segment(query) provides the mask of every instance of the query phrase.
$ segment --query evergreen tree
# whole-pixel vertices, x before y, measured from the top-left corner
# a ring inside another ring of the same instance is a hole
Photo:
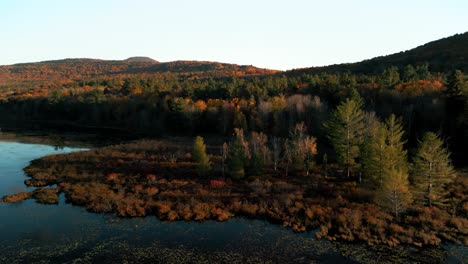
[[[402,76],[402,79],[407,82],[412,81],[416,81],[418,78],[417,72],[413,66],[414,65],[409,64],[404,68]]]
[[[464,97],[466,92],[466,86],[464,78],[464,73],[459,70],[455,70],[449,77],[447,81],[447,87],[446,94],[448,98],[453,99],[460,99]]]
[[[412,201],[412,197],[409,190],[408,175],[406,172],[396,169],[392,169],[387,172],[387,174],[378,190],[376,198],[376,202],[381,206],[387,209],[393,213],[396,218],[398,218],[399,214],[404,211],[406,207],[410,205]]]
[[[449,154],[447,150],[443,146],[443,141],[438,138],[437,135],[431,132],[427,132],[423,137],[419,144],[414,161],[414,165],[412,177],[412,182],[415,188],[415,193],[419,201],[426,205],[431,206],[435,204],[440,204],[444,202],[443,198],[445,194],[445,185],[453,180],[454,174],[452,166],[450,165]]]
[[[388,165],[386,166],[390,169],[396,169],[400,170],[405,173],[409,172],[408,171],[407,158],[407,152],[404,148],[405,141],[403,139],[404,132],[402,123],[402,119],[397,119],[395,115],[392,113],[386,121],[386,131],[387,129],[386,138],[387,146],[386,155]]]
[[[348,177],[359,168],[357,161],[360,153],[360,147],[362,143],[362,139],[364,126],[363,120],[364,118],[364,114],[361,108],[361,104],[355,100],[347,99],[339,105],[336,110],[332,113],[331,119],[325,123],[325,127],[328,131],[328,136],[334,147],[337,157],[338,163],[343,167],[346,172],[347,177]]]
[[[382,80],[381,79],[381,84],[386,87],[392,87],[400,81],[400,77],[398,68],[394,66],[392,66],[390,67],[385,69],[381,76]]]
[[[379,188],[389,176],[390,170],[397,170],[407,174],[408,172],[407,158],[407,153],[404,149],[404,144],[403,137],[404,133],[401,119],[397,119],[393,113],[386,121],[384,125],[373,115],[367,117],[365,138],[365,142],[363,146],[362,156],[363,170],[365,176],[365,180],[372,186]]]
[[[448,77],[447,88],[445,93],[446,97],[445,126],[446,133],[449,137],[449,143],[457,153],[462,153],[468,146],[466,138],[468,134],[468,117],[466,114],[468,110],[468,86],[465,80],[464,74],[461,71],[457,70]]]
[[[385,125],[377,119],[374,112],[366,115],[365,120],[364,143],[362,149],[362,153],[361,157],[365,183],[375,188],[381,185],[386,170],[385,161],[386,152],[387,146],[386,142],[387,136],[387,131]]]
[[[227,165],[228,173],[232,178],[236,179],[240,179],[244,178],[245,174],[245,168],[247,164],[248,158],[250,157],[250,153],[248,143],[244,138],[243,129],[235,129],[235,139],[230,143],[227,158]]]
[[[235,128],[244,129],[242,130],[247,129],[247,123],[246,118],[243,112],[239,110],[237,110],[234,112],[233,127]]]
[[[230,144],[227,159],[227,171],[229,176],[235,179],[242,179],[245,175],[245,168],[244,170],[245,162],[245,156],[243,150],[243,146],[236,140]]]
[[[420,80],[427,80],[431,78],[431,75],[429,70],[429,66],[426,62],[425,64],[419,65],[415,68],[415,69],[417,73],[419,81]]]
[[[198,136],[194,140],[192,156],[193,160],[197,163],[197,167],[198,173],[201,176],[205,176],[210,172],[211,168],[211,163],[209,159],[209,157],[206,152],[206,146],[202,137]]]

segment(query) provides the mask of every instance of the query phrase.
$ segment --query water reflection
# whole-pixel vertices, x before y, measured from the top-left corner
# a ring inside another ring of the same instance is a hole
[[[4,263],[49,261],[53,263],[73,262],[90,263],[139,262],[204,263],[223,262],[244,263],[248,262],[297,263],[391,263],[399,262],[410,263],[424,262],[429,263],[461,263],[468,258],[466,247],[445,244],[443,249],[425,249],[405,248],[391,249],[384,247],[370,247],[358,244],[334,243],[324,240],[317,241],[311,234],[295,234],[291,230],[259,220],[235,219],[220,223],[211,221],[201,222],[162,222],[153,217],[126,219],[119,219],[112,215],[88,213],[82,208],[66,204],[62,194],[58,205],[42,205],[29,200],[16,204],[0,204],[0,262]],[[0,195],[14,192],[25,189],[23,182],[26,178],[22,170],[33,159],[46,155],[81,150],[69,147],[57,148],[53,146],[12,142],[0,142]]]

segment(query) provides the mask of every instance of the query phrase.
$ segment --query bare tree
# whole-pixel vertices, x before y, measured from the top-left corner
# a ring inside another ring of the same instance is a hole
[[[225,142],[224,142],[220,149],[222,161],[221,169],[222,171],[222,177],[225,178],[225,162],[227,157],[228,149],[228,144]]]
[[[272,140],[272,148],[273,156],[272,154],[274,169],[275,172],[279,171],[278,170],[278,165],[280,160],[281,150],[281,139],[277,137],[273,137]]]

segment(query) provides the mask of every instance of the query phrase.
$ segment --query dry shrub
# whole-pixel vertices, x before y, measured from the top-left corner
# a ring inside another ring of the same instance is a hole
[[[31,198],[33,194],[32,192],[20,192],[20,193],[9,195],[7,195],[3,196],[2,201],[2,202],[7,203],[14,203],[18,202]]]
[[[163,178],[157,181],[157,183],[161,185],[164,185],[168,183],[167,179]]]
[[[159,202],[155,202],[154,205],[156,210],[156,214],[160,217],[170,212],[171,210],[171,203],[170,203],[166,201],[157,201]]]
[[[142,201],[131,196],[127,196],[117,201],[117,209],[120,216],[127,216],[131,217],[140,216],[145,216],[146,214],[146,209],[144,208],[144,204]]]
[[[37,201],[38,202],[44,204],[58,204],[59,200],[58,190],[54,188],[55,189],[49,189],[39,188],[34,191],[34,195],[33,196]]]
[[[152,212],[161,219],[174,220],[198,220],[215,219],[219,221],[227,220],[232,214],[240,214],[260,218],[266,217],[273,222],[281,223],[300,232],[320,227],[317,238],[325,237],[331,240],[341,239],[350,241],[359,239],[370,244],[384,244],[395,246],[404,243],[419,245],[438,244],[441,238],[453,241],[468,241],[468,201],[468,179],[458,177],[455,183],[448,185],[449,195],[449,208],[411,208],[398,220],[370,203],[373,194],[362,189],[354,183],[334,181],[327,179],[319,181],[301,178],[290,178],[279,180],[278,176],[265,175],[250,182],[233,182],[216,179],[209,181],[201,180],[195,177],[195,167],[187,154],[178,155],[179,162],[171,164],[171,153],[175,153],[180,144],[161,144],[154,141],[143,141],[75,154],[55,155],[32,162],[25,171],[33,177],[28,183],[32,185],[49,184],[54,181],[59,184],[59,189],[65,193],[67,200],[96,212],[113,212],[120,216],[142,216]],[[312,192],[307,198],[303,197],[304,187],[309,187]],[[220,163],[220,157],[216,156],[212,160]],[[275,179],[273,183],[263,179]],[[169,162],[163,161],[164,155]]]
[[[202,197],[210,196],[210,192],[208,190],[201,188],[199,189],[197,189],[197,191],[196,195]]]
[[[57,177],[52,175],[48,173],[36,173],[38,174],[34,174],[34,179],[37,180],[48,181],[52,181],[57,180]]]
[[[153,183],[157,180],[157,176],[153,174],[148,174],[145,176],[146,178],[149,183]]]
[[[146,195],[150,197],[155,196],[159,191],[160,190],[156,187],[152,186],[151,187],[147,187],[144,192],[145,192]]]
[[[324,225],[320,225],[320,229],[319,229],[320,231],[315,233],[316,238],[319,239],[323,237],[326,237],[328,234],[328,227]]]
[[[392,233],[401,234],[405,233],[405,231],[403,227],[395,223],[391,223],[389,226],[389,231]]]
[[[221,208],[217,207],[216,207],[211,210],[212,217],[213,216],[214,218],[215,216],[218,221],[224,221],[228,219],[229,217],[229,212]]]
[[[37,180],[33,179],[29,179],[24,181],[25,185],[31,187],[42,187],[50,185],[52,183],[49,181]]]
[[[178,213],[179,217],[179,219],[182,219],[186,221],[190,221],[191,220],[193,215],[190,204],[182,203],[177,203],[175,207],[177,208],[175,209]]]
[[[117,173],[109,173],[108,175],[107,173],[106,179],[107,181],[114,182],[118,180],[119,176],[119,174]]]
[[[210,205],[207,203],[203,203],[203,202],[201,203],[196,203],[193,208],[193,212],[195,216],[195,220],[199,221],[207,219],[211,218],[210,217]]]
[[[441,241],[434,233],[416,232],[415,234],[415,238],[420,241],[421,241],[421,244],[419,243],[414,243],[415,245],[439,245]]]
[[[257,204],[246,202],[245,201],[242,205],[241,210],[244,214],[251,216],[255,216],[255,215],[259,208]]]
[[[189,182],[188,181],[175,179],[176,180],[173,180],[168,183],[171,188],[178,187],[183,187],[189,185]]]
[[[349,220],[349,224],[350,228],[355,230],[361,227],[362,223],[362,215],[360,211],[358,210],[353,210],[351,214],[350,215]]]
[[[172,210],[167,214],[167,216],[168,220],[173,221],[177,220],[179,217],[178,213],[176,211]]]
[[[133,187],[135,193],[139,193],[143,191],[143,186],[140,184],[134,185],[134,189]]]
[[[210,187],[213,188],[224,188],[226,186],[226,182],[223,180],[217,179],[213,179],[215,180],[210,180]]]
[[[272,186],[273,190],[277,192],[287,192],[291,191],[296,188],[293,184],[290,184],[284,181],[276,181]]]
[[[256,179],[248,184],[248,185],[254,192],[259,193],[260,193],[263,188],[263,185],[258,178]]]

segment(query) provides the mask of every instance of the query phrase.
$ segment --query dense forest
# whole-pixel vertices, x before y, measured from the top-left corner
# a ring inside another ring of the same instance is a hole
[[[61,126],[107,127],[149,135],[183,135],[212,134],[229,137],[236,128],[284,137],[296,123],[304,122],[307,132],[317,137],[320,143],[326,143],[323,122],[329,118],[332,111],[338,104],[348,98],[359,100],[365,113],[373,113],[382,120],[393,114],[403,119],[408,146],[414,147],[417,139],[426,131],[441,133],[456,156],[466,148],[467,107],[466,84],[465,76],[462,72],[436,73],[430,71],[428,64],[418,66],[408,65],[402,68],[390,67],[376,75],[343,73],[337,74],[324,73],[313,75],[288,76],[281,74],[242,78],[234,76],[215,78],[189,78],[171,73],[150,77],[140,77],[82,80],[61,85],[52,89],[19,90],[3,99],[0,105],[1,122],[22,125],[33,122]]]
[[[230,192],[201,195],[219,198],[213,208],[199,216],[192,209],[200,205],[194,201],[186,219],[228,218],[232,214],[255,214],[258,208],[264,208],[264,214],[300,231],[320,227],[323,236],[352,240],[361,234],[359,239],[392,245],[400,243],[439,244],[441,238],[468,243],[467,222],[466,177],[458,176],[453,167],[467,166],[466,151],[468,144],[468,89],[465,58],[468,32],[424,45],[411,51],[350,65],[332,66],[328,68],[279,72],[246,66],[201,62],[160,63],[146,58],[136,58],[124,61],[69,60],[7,66],[0,68],[0,122],[6,127],[38,127],[72,131],[81,128],[97,131],[101,129],[145,137],[164,136],[196,137],[191,151],[172,151],[162,143],[147,143],[109,148],[94,152],[39,160],[32,164],[28,172],[34,178],[26,184],[33,186],[59,185],[71,201],[84,205],[90,210],[102,212],[114,211],[123,216],[141,216],[151,212],[169,219],[183,219],[180,201],[200,194],[194,190],[206,188],[193,181],[178,182],[189,174],[208,180],[210,188],[228,188]],[[368,213],[375,209],[372,204],[378,205],[378,226],[392,218],[397,224],[381,228],[400,234],[399,239],[392,239],[392,232],[385,235],[377,227],[361,230],[361,223],[354,227],[344,219],[335,227],[336,221],[347,215],[349,208]],[[154,189],[150,167],[170,172],[174,184]],[[246,189],[254,189],[257,196],[246,196],[256,209],[236,207],[238,197],[244,197]],[[280,205],[286,193],[294,190],[297,197],[270,212],[268,205],[272,199]],[[90,169],[77,176],[78,168],[63,168],[63,160]],[[88,164],[91,159],[115,171],[97,171],[96,164]],[[426,227],[415,241],[409,239],[420,225]],[[22,196],[48,197],[48,193],[39,190]],[[337,215],[337,219],[326,219],[322,216],[327,209]],[[109,195],[105,197],[90,195],[90,189]],[[166,191],[155,204],[154,198],[161,189]],[[121,193],[118,188],[129,191],[129,197]],[[89,186],[88,179],[95,179],[97,183]],[[432,214],[434,218],[426,220],[427,214]],[[157,146],[158,152],[147,146]],[[451,52],[440,57],[448,48]],[[325,202],[331,206],[321,208]],[[204,139],[212,146],[207,148]],[[128,175],[124,180],[118,175]],[[80,177],[87,180],[80,184]]]

